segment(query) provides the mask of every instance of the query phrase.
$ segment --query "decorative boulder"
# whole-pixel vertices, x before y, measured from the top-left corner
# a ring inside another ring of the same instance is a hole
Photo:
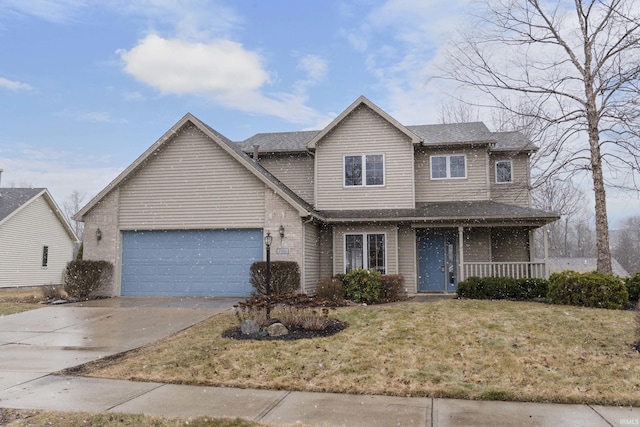
[[[287,328],[281,323],[274,323],[267,328],[267,332],[269,336],[276,337],[287,335],[289,332]]]
[[[242,333],[246,335],[250,335],[259,333],[260,332],[260,328],[258,324],[253,320],[249,319],[250,320],[245,320],[241,322],[240,328]]]

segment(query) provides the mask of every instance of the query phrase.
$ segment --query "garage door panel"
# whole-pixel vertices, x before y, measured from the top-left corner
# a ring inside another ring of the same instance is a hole
[[[252,263],[262,259],[262,230],[175,230],[170,231],[123,231],[122,295],[214,296],[248,296],[252,290],[249,281],[249,268]]]

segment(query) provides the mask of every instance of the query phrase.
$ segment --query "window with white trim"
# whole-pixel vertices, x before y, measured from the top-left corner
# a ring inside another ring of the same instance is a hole
[[[466,164],[466,155],[462,154],[457,155],[435,155],[430,157],[431,175],[431,179],[461,179],[467,177]]]
[[[348,155],[344,156],[344,185],[348,187],[353,186],[384,186],[384,154],[365,154],[363,155]]]
[[[386,237],[384,233],[355,233],[355,234],[345,234],[345,272],[347,273],[354,269],[362,268],[379,270],[382,274],[386,274]]]
[[[495,169],[496,183],[513,183],[513,178],[512,161],[508,160],[503,161],[497,161],[495,164]]]

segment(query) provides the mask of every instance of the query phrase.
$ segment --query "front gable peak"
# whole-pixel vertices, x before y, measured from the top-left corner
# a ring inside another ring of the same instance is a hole
[[[413,144],[419,144],[423,141],[420,137],[406,127],[364,96],[360,96],[346,109],[321,131],[310,140],[307,145],[307,149],[314,150],[319,142],[329,133],[333,130],[358,108],[364,106],[374,112],[385,120],[399,131],[407,136],[411,140]]]

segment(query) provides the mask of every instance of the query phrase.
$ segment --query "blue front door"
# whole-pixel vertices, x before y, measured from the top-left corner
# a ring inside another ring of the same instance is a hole
[[[423,292],[436,291],[443,291],[452,292],[457,290],[457,267],[456,244],[456,233],[452,231],[434,232],[429,232],[419,233],[417,238],[418,252],[418,275],[419,291]]]

